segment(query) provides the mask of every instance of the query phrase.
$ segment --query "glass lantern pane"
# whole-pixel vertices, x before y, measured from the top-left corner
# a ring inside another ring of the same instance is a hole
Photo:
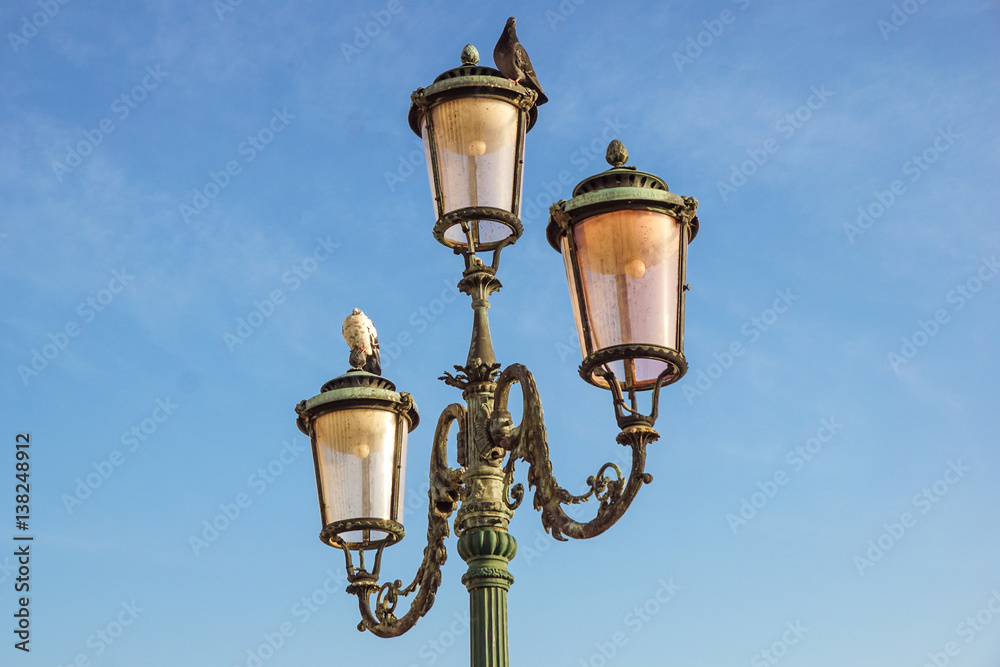
[[[458,209],[478,206],[512,210],[518,115],[518,108],[504,100],[480,97],[465,97],[446,101],[436,105],[430,111],[435,133],[444,210],[436,210],[437,217]],[[505,238],[512,232],[504,225],[491,221],[473,221],[473,232],[480,243],[496,242]],[[430,182],[434,187],[434,178],[426,124],[422,132]],[[465,238],[460,227],[455,226],[446,233],[448,240],[464,244]],[[514,214],[519,216],[520,210],[513,210]]]
[[[569,236],[563,235],[561,243],[561,252],[563,259],[569,287],[572,308],[575,320],[580,346],[582,357],[585,358],[588,354],[587,343],[582,324],[583,322],[583,315],[580,310],[580,306],[577,288],[577,282],[574,274],[572,254],[570,249]]]
[[[314,423],[315,445],[318,464],[322,504],[327,522],[358,518],[393,519],[391,503],[393,478],[395,469],[394,448],[397,414],[383,410],[364,408],[333,411],[318,417]],[[397,499],[404,493],[406,448],[408,424],[404,417],[400,427],[402,434],[401,466]],[[340,535],[347,541],[363,541],[361,530]],[[372,539],[385,538],[385,532],[372,533]],[[397,521],[402,522],[402,503],[399,503]]]
[[[644,344],[661,346],[676,350],[678,345],[677,306],[678,294],[678,266],[681,237],[681,227],[675,218],[659,212],[635,210],[623,210],[592,216],[577,223],[573,230],[594,350],[625,344]],[[634,374],[634,383],[650,385],[667,366],[664,362],[650,359],[637,359],[633,368],[625,369],[625,362],[614,362],[609,367],[620,381],[631,381],[628,376]],[[583,353],[586,357],[586,346],[579,323],[580,317],[570,268],[567,264]]]

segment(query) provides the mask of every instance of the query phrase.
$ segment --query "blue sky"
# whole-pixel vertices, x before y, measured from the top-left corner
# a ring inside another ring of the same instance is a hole
[[[1000,664],[1000,503],[997,396],[1000,283],[998,80],[1000,13],[996,1],[511,3],[99,2],[6,2],[0,65],[0,208],[2,479],[5,554],[13,554],[15,436],[31,433],[31,654],[23,655],[6,629],[2,664],[201,665],[309,665],[363,656],[374,664],[452,666],[468,663],[467,599],[453,537],[436,605],[407,635],[391,641],[356,632],[357,604],[342,591],[343,558],[322,543],[312,464],[292,408],[348,366],[339,326],[353,307],[362,307],[379,328],[385,374],[417,400],[423,424],[410,438],[407,539],[387,552],[383,574],[409,582],[419,562],[426,520],[420,490],[436,415],[460,395],[434,378],[465,360],[472,315],[465,297],[453,298],[461,261],[432,239],[433,211],[422,153],[406,122],[411,92],[457,64],[464,44],[476,44],[486,65],[506,17],[512,13],[549,99],[526,140],[524,237],[505,253],[490,319],[499,361],[527,364],[541,388],[556,475],[570,491],[619,453],[609,395],[584,383],[561,259],[544,241],[545,209],[599,169],[610,137],[623,140],[635,165],[700,201],[701,230],[689,253],[686,343],[689,375],[664,391],[648,468],[655,478],[616,527],[590,542],[555,543],[526,505],[510,526],[520,545],[509,606],[511,664],[899,666]],[[0,606],[10,628],[16,605],[12,556],[0,557]],[[212,521],[227,526],[202,547],[191,543]]]

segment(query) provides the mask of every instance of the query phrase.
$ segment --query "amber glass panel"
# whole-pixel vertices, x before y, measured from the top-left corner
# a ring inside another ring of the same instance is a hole
[[[356,518],[392,518],[392,485],[395,466],[394,445],[397,415],[389,411],[366,408],[334,411],[321,416],[314,422],[315,442],[318,464],[322,504],[327,522]],[[402,437],[401,467],[398,498],[402,497],[404,489],[407,423],[404,418],[401,425]],[[343,539],[350,541],[362,541],[361,531],[342,534]],[[374,540],[384,537],[384,532],[371,535]],[[402,503],[396,520],[402,522]]]
[[[678,349],[677,313],[679,249],[683,241],[678,222],[674,218],[660,212],[625,210],[596,215],[582,220],[573,229],[587,312],[589,318],[594,350],[625,344],[649,344]],[[620,381],[633,374],[637,384],[651,384],[666,367],[665,362],[639,358],[627,373],[624,362],[615,362],[609,366]],[[587,355],[573,281],[572,268],[567,262],[567,272],[576,313],[583,355]],[[568,258],[568,243],[564,240],[563,255]]]
[[[572,307],[579,339],[582,357],[585,358],[588,354],[587,342],[585,338],[583,327],[583,315],[581,314],[572,255],[568,236],[563,236],[561,244],[562,249],[561,251],[567,276]]]
[[[436,210],[437,216],[462,208],[481,206],[511,211],[512,206],[518,114],[518,109],[507,101],[480,97],[467,97],[442,102],[431,109],[440,172],[444,211]],[[490,221],[477,221],[473,227],[480,243],[496,242],[505,238],[512,232],[505,225]],[[430,181],[433,189],[434,183],[426,123],[422,129]],[[457,242],[465,242],[461,227],[455,226],[446,233],[446,239]],[[519,215],[519,210],[512,213]]]

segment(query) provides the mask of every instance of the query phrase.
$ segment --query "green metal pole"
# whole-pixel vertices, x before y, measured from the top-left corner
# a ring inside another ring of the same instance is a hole
[[[456,531],[460,536],[457,553],[468,563],[468,569],[462,580],[470,593],[470,653],[472,667],[508,667],[507,593],[514,579],[506,566],[516,553],[516,541],[506,530],[513,512],[504,501],[504,473],[501,467],[504,453],[489,441],[486,425],[493,408],[496,385],[494,381],[497,367],[488,325],[489,295],[502,287],[491,269],[474,263],[459,284],[460,289],[471,296],[474,313],[473,333],[462,388],[467,405],[466,444],[459,458],[466,471],[463,476],[466,494],[456,517]]]
[[[516,540],[505,530],[486,528],[474,530],[465,534],[459,539],[458,550],[462,558],[469,564],[469,569],[462,579],[470,594],[470,640],[471,666],[476,667],[508,667],[507,594],[513,578],[506,566],[516,553]]]

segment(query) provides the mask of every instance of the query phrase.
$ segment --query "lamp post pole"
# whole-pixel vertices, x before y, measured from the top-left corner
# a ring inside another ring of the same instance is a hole
[[[358,308],[344,324],[352,369],[323,385],[320,394],[297,405],[298,427],[311,438],[322,519],[321,541],[344,551],[350,593],[358,598],[362,629],[384,638],[402,635],[430,610],[440,583],[452,513],[458,553],[469,567],[461,579],[470,594],[470,650],[472,667],[508,667],[507,594],[514,579],[507,566],[518,550],[507,525],[526,494],[523,485],[512,481],[518,460],[528,465],[526,479],[545,530],[558,540],[594,538],[623,517],[641,487],[653,480],[645,470],[646,446],[659,438],[654,426],[661,387],[681,379],[688,367],[682,351],[687,244],[697,233],[696,200],[671,193],[662,179],[626,165],[628,154],[621,142],[612,140],[606,157],[612,168],[580,182],[569,200],[553,204],[546,234],[551,245],[563,255],[583,354],[580,375],[586,382],[611,392],[618,428],[617,443],[632,450],[630,471],[608,462],[587,480],[588,492],[576,496],[558,484],[552,470],[541,402],[532,374],[518,363],[499,370],[489,330],[489,297],[502,287],[497,275],[501,250],[517,241],[523,230],[519,217],[524,135],[537,118],[536,93],[510,81],[495,70],[477,65],[479,55],[471,44],[462,51],[463,66],[440,75],[431,86],[413,92],[409,126],[425,140],[437,218],[433,236],[465,260],[458,288],[470,297],[473,314],[471,342],[465,364],[439,378],[462,392],[464,404],[451,404],[441,412],[433,435],[429,474],[427,546],[413,582],[379,582],[383,550],[405,536],[398,509],[403,492],[407,435],[419,422],[413,399],[379,374],[375,328]],[[568,517],[563,506],[598,499],[596,517],[583,523]],[[515,425],[507,408],[512,386],[520,385],[521,421]],[[457,424],[456,468],[449,467],[449,432]],[[640,412],[637,395],[648,390],[653,395],[649,415]],[[412,595],[409,607],[402,617],[395,614],[399,598]]]
[[[477,667],[506,667],[508,662],[507,593],[514,579],[506,566],[516,553],[516,540],[507,530],[513,511],[504,502],[505,474],[501,467],[503,452],[491,443],[487,431],[488,420],[494,409],[495,376],[497,365],[490,335],[488,317],[489,295],[501,286],[491,269],[474,261],[458,287],[471,296],[474,315],[472,339],[468,359],[459,378],[445,377],[447,382],[462,389],[467,406],[465,431],[466,435],[463,478],[466,494],[455,520],[455,532],[459,534],[458,553],[469,565],[462,579],[470,594],[471,664]]]

